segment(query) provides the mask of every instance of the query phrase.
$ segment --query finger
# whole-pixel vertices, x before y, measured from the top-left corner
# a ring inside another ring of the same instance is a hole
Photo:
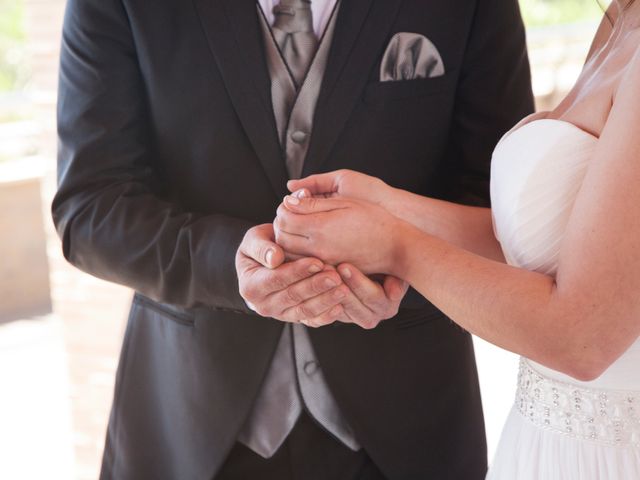
[[[360,299],[347,286],[348,292],[342,303],[347,321],[344,323],[353,323],[365,329],[369,329],[375,327],[377,324],[377,320],[376,316],[372,310],[362,303]]]
[[[330,310],[322,314],[315,318],[310,319],[299,322],[311,328],[318,328],[332,324],[339,320],[344,313],[343,307],[341,305],[337,305]]]
[[[301,189],[306,189],[313,195],[318,195],[337,192],[338,189],[339,179],[341,175],[340,171],[337,171],[328,173],[312,175],[302,179],[290,180],[287,185],[288,188],[292,193]]]
[[[263,224],[249,230],[245,236],[239,248],[240,252],[244,255],[256,261],[265,267],[273,269],[281,265],[285,259],[285,254],[281,247],[275,243],[275,236],[272,224]]]
[[[321,273],[305,279],[291,285],[285,289],[273,293],[266,297],[262,305],[262,307],[280,318],[283,312],[293,307],[315,298],[334,289],[343,284],[337,272],[321,272]],[[326,308],[321,311],[317,312],[316,315],[323,312]]]
[[[306,188],[302,188],[292,193],[293,196],[297,198],[300,198],[309,197],[313,196],[311,192],[307,189]]]
[[[309,197],[316,196],[324,198],[331,198],[336,196],[340,196],[338,192],[324,193],[317,194],[315,195],[311,193],[308,189],[304,188],[301,189],[296,191],[292,193],[293,196],[299,198]]]
[[[274,229],[276,241],[278,243],[278,236],[280,232],[284,232],[295,235],[300,235],[306,237],[311,236],[315,231],[317,221],[317,217],[314,215],[301,215],[294,213],[282,204],[277,208],[277,215],[274,221]]]
[[[289,233],[278,229],[277,232],[277,241],[279,245],[291,255],[296,255],[306,257],[311,257],[315,256],[312,252],[311,244],[310,240],[306,237]]]
[[[241,275],[240,278],[241,293],[244,298],[255,304],[259,308],[258,302],[262,302],[267,296],[275,292],[283,290],[292,285],[304,279],[312,276],[322,271],[323,267],[323,263],[319,260],[315,258],[303,258],[294,262],[286,263],[275,269],[259,268],[249,271],[247,275]]]
[[[257,269],[264,268],[263,265],[257,262],[252,258],[247,256],[238,249],[235,261],[236,269],[239,279],[245,276],[251,272]]]
[[[345,208],[349,205],[347,201],[338,197],[329,198],[319,197],[306,197],[300,198],[290,195],[284,198],[283,204],[290,212],[307,215],[317,213],[327,212]]]
[[[306,258],[304,256],[291,253],[292,252],[286,252],[285,250],[285,261],[288,262],[292,262],[298,260],[302,258]]]
[[[276,210],[276,217],[273,222],[274,228],[274,233],[277,241],[278,230],[294,234],[299,234],[304,228],[306,216],[298,215],[289,210],[282,202]]]
[[[351,290],[358,299],[373,312],[379,312],[386,309],[388,301],[386,293],[382,286],[379,283],[372,280],[365,275],[358,269],[352,265],[348,264],[342,264],[338,266],[338,271],[343,281]]]
[[[273,227],[274,231],[275,241],[284,252],[284,262],[292,262],[306,257],[307,256],[294,253],[286,250],[284,246],[280,244],[279,238],[282,232],[280,228],[279,228],[282,222],[281,218],[280,221],[277,216],[273,222]]]
[[[393,276],[389,275],[384,278],[383,284],[383,288],[385,292],[387,297],[393,302],[399,303],[403,299],[407,292],[409,287],[409,284],[403,280]]]
[[[309,299],[289,308],[283,312],[282,317],[285,321],[296,323],[303,321],[310,321],[320,316],[324,313],[341,304],[348,292],[348,288],[343,284],[338,287],[325,292],[315,297]]]

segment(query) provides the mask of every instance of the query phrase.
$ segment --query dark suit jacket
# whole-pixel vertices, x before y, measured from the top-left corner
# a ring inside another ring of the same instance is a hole
[[[64,26],[59,97],[59,189],[53,204],[53,214],[67,259],[88,273],[136,289],[125,336],[108,433],[102,479],[211,479],[226,457],[254,401],[284,325],[252,314],[239,295],[234,263],[235,250],[248,227],[270,221],[286,189],[285,162],[278,141],[254,0],[69,0]],[[389,184],[423,194],[464,201],[486,202],[490,154],[500,135],[533,108],[523,26],[515,0],[343,0],[317,110],[305,174],[350,167],[382,178]],[[471,338],[424,300],[371,332],[340,324],[313,331],[311,338],[333,394],[368,454],[390,479],[481,479],[486,467],[484,429]],[[390,37],[401,31],[424,34],[439,48],[447,71],[444,77],[379,84],[379,65]]]

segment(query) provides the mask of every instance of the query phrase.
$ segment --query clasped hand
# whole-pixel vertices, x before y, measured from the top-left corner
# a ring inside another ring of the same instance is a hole
[[[365,275],[385,273],[392,242],[384,232],[394,218],[377,205],[352,198],[342,198],[342,192],[335,191],[323,183],[336,181],[327,175],[338,175],[342,172],[290,182],[289,188],[297,192],[298,196],[288,196],[278,209],[275,223],[256,226],[247,232],[236,254],[236,266],[241,294],[250,308],[260,315],[292,323],[302,323],[311,327],[321,327],[337,321],[356,324],[365,329],[375,328],[381,321],[395,316],[408,287],[406,283],[392,275],[382,275],[379,282]],[[351,172],[357,176],[358,183],[370,182],[373,178]],[[366,233],[364,237],[358,235],[358,231]]]

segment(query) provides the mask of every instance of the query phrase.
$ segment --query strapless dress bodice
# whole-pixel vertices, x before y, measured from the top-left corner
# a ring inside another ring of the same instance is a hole
[[[530,122],[505,135],[494,151],[492,162],[491,183],[491,194],[496,236],[500,242],[508,263],[526,269],[552,275],[556,272],[561,242],[575,201],[591,157],[597,145],[597,138],[573,125],[564,121],[543,119]]]
[[[515,266],[551,275],[556,273],[561,246],[571,213],[590,161],[598,143],[598,138],[568,122],[552,119],[539,119],[526,124],[506,134],[495,149],[492,160],[491,193],[495,232],[508,263]],[[589,388],[619,389],[640,391],[640,339],[599,378],[592,382],[580,382],[561,373],[528,361],[539,372],[562,381]]]

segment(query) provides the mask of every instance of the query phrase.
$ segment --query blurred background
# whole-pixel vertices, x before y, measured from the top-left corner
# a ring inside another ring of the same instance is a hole
[[[59,43],[65,0],[0,0],[0,480],[46,479],[96,479],[98,475],[117,362],[131,292],[122,287],[102,282],[66,265],[50,219],[49,206],[55,187],[55,108]],[[603,10],[595,0],[520,0],[527,28],[537,109],[551,110],[568,90],[579,73]],[[478,339],[476,343],[486,417],[490,454],[494,451],[501,427],[514,398],[518,358]]]

